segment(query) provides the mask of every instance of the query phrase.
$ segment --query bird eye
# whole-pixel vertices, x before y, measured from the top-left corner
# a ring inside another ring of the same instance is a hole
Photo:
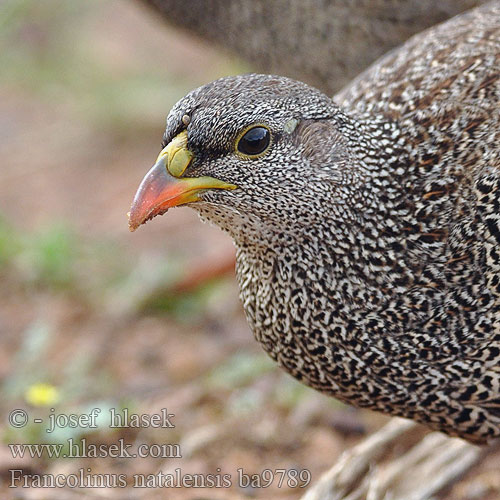
[[[255,126],[245,131],[237,141],[237,151],[247,156],[254,157],[263,153],[268,147],[271,141],[271,136],[270,132],[266,127],[260,126]]]

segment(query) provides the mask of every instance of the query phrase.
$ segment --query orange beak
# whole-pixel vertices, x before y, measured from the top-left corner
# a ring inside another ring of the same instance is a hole
[[[128,215],[130,231],[133,231],[144,223],[158,215],[164,214],[169,208],[201,200],[199,194],[209,189],[222,189],[231,190],[236,188],[237,186],[206,176],[194,178],[179,178],[171,174],[175,172],[182,174],[186,167],[180,169],[176,157],[187,158],[187,164],[191,161],[193,155],[185,156],[186,149],[177,148],[172,155],[172,146],[176,138],[160,153],[156,163],[146,175],[142,181],[134,198],[131,209]]]

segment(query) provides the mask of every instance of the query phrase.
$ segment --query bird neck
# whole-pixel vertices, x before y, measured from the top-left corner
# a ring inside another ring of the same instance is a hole
[[[246,317],[255,337],[269,355],[290,373],[311,386],[362,406],[378,404],[379,390],[392,394],[391,381],[384,381],[369,394],[359,375],[368,378],[372,367],[361,360],[355,371],[347,360],[358,359],[357,349],[365,350],[369,359],[380,358],[380,347],[388,333],[397,334],[411,322],[419,322],[418,311],[401,306],[401,297],[408,297],[425,264],[408,237],[408,210],[413,202],[407,174],[411,163],[396,125],[379,120],[353,119],[343,114],[339,127],[348,144],[350,159],[343,183],[335,186],[335,198],[312,223],[295,227],[288,232],[267,232],[257,243],[235,237],[237,252],[237,276]],[[405,322],[384,322],[379,318],[382,310],[388,315],[404,314]],[[400,396],[401,408],[405,408],[409,395],[402,389]],[[382,364],[394,357],[393,346],[389,345],[389,352],[382,360]],[[332,370],[326,385],[323,375]],[[344,397],[353,387],[354,392]]]

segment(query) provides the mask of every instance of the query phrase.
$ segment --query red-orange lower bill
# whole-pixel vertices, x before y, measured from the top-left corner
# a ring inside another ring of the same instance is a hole
[[[160,159],[145,176],[140,185],[135,196],[128,216],[129,220],[129,229],[134,232],[139,226],[158,215],[164,214],[169,208],[192,202],[199,201],[199,193],[208,189],[235,189],[237,186],[207,176],[194,178],[177,178],[170,175],[167,171],[164,161]]]

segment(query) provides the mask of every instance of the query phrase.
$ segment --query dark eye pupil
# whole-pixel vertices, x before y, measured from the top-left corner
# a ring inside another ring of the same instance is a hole
[[[244,154],[249,155],[256,155],[262,153],[268,146],[270,142],[270,133],[266,128],[262,127],[254,127],[246,132],[241,138],[238,143],[238,151]]]

